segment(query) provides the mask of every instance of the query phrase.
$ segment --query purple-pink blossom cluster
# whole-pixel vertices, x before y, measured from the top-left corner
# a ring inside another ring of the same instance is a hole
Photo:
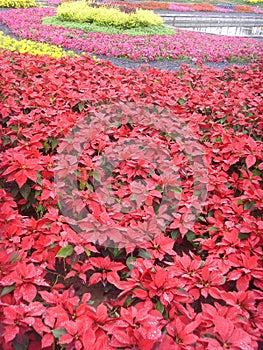
[[[46,0],[47,3],[51,5],[59,5],[61,2],[61,0]]]
[[[176,3],[170,3],[169,6],[169,10],[175,11],[178,12],[186,12],[195,11],[190,7],[185,5],[181,5]]]
[[[7,12],[0,13],[0,21],[7,25],[13,33],[21,38],[61,46],[64,48],[84,51],[88,53],[117,57],[125,57],[135,61],[138,60],[147,61],[167,59],[174,60],[179,59],[183,59],[201,62],[201,61],[216,62],[228,61],[234,58],[242,60],[258,61],[262,58],[263,44],[253,39],[211,35],[209,34],[178,30],[177,34],[170,36],[138,36],[132,37],[126,34],[86,33],[82,30],[75,30],[62,27],[47,26],[41,23],[42,18],[55,15],[54,8],[32,8],[22,10],[18,9]]]

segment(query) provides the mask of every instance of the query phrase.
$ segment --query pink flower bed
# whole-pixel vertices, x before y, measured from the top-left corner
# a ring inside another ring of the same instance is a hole
[[[61,2],[61,0],[46,0],[48,4],[53,5],[59,5]]]
[[[170,3],[169,6],[169,10],[171,10],[181,12],[193,11],[193,9],[191,7],[177,4],[175,3]]]
[[[234,12],[232,9],[228,8],[222,8],[218,6],[215,6],[215,11],[218,12],[229,13]]]
[[[167,59],[173,60],[182,59],[197,61],[214,61],[219,62],[232,60],[234,58],[238,60],[243,60],[258,61],[262,58],[263,44],[253,39],[218,36],[202,33],[183,31],[179,30],[177,34],[172,36],[141,36],[131,37],[124,34],[86,33],[81,30],[74,30],[61,27],[46,26],[41,23],[43,17],[54,16],[54,9],[48,8],[44,8],[38,9],[34,8],[32,9],[14,10],[0,14],[0,21],[7,25],[13,33],[24,39],[29,39],[41,42],[45,42],[56,45],[60,45],[65,48],[79,50],[99,55],[103,55],[117,57],[125,57],[135,61],[138,60],[147,61]]]

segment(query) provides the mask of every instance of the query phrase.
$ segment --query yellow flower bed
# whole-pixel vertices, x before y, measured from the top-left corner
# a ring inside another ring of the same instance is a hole
[[[263,0],[246,0],[246,2],[253,4],[262,3],[263,3]]]
[[[13,51],[17,51],[21,53],[28,53],[34,55],[40,55],[44,56],[47,55],[53,58],[58,58],[68,56],[77,56],[72,51],[64,52],[61,48],[54,45],[44,44],[46,43],[40,43],[29,40],[18,40],[14,39],[9,36],[5,36],[3,32],[1,30],[0,33],[0,48],[3,49]]]
[[[82,1],[66,2],[61,4],[57,9],[57,15],[60,20],[65,21],[82,22],[93,23],[99,25],[113,26],[119,28],[124,29],[150,26],[161,25],[163,22],[160,16],[156,14],[152,11],[137,9],[135,13],[125,13],[121,11],[117,8],[108,8],[103,6],[96,8],[89,6],[88,2],[80,0]]]
[[[35,1],[36,0],[0,0],[0,7],[15,8],[21,8],[36,7],[37,5]]]

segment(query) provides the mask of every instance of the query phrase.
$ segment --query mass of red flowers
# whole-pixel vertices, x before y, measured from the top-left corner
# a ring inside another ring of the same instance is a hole
[[[228,7],[228,12],[253,13],[262,13],[262,10],[260,8],[254,7],[247,5],[224,5],[218,6],[208,3],[175,3],[171,2],[151,1],[138,2],[134,3],[135,2],[127,2],[126,0],[124,4],[122,1],[114,1],[110,3],[122,6],[127,6],[133,8],[140,8],[146,10],[172,10],[180,12],[189,11],[213,12],[225,12]]]
[[[237,66],[220,70],[203,67],[195,69],[184,66],[177,72],[162,71],[148,67],[126,70],[115,67],[110,63],[83,57],[52,59],[46,56],[38,57],[5,51],[0,54],[1,79],[0,84],[0,150],[0,348],[4,350],[20,349],[113,350],[221,350],[256,350],[262,341],[263,327],[263,148],[262,141],[263,119],[263,65]]]

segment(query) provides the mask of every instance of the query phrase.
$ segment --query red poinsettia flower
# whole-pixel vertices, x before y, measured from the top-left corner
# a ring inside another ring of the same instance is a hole
[[[2,174],[2,176],[8,176],[7,179],[8,182],[15,181],[20,188],[26,183],[27,179],[29,179],[36,182],[38,176],[38,172],[44,168],[39,164],[38,158],[29,158],[21,153],[12,153],[10,156],[10,161],[6,163],[7,168]]]
[[[89,285],[96,284],[100,282],[101,280],[104,284],[107,281],[114,284],[118,282],[119,280],[118,271],[122,271],[126,268],[124,264],[117,262],[111,261],[110,257],[108,255],[106,258],[98,257],[90,258],[89,261],[93,270],[98,271],[98,272],[93,273],[89,280]]]

